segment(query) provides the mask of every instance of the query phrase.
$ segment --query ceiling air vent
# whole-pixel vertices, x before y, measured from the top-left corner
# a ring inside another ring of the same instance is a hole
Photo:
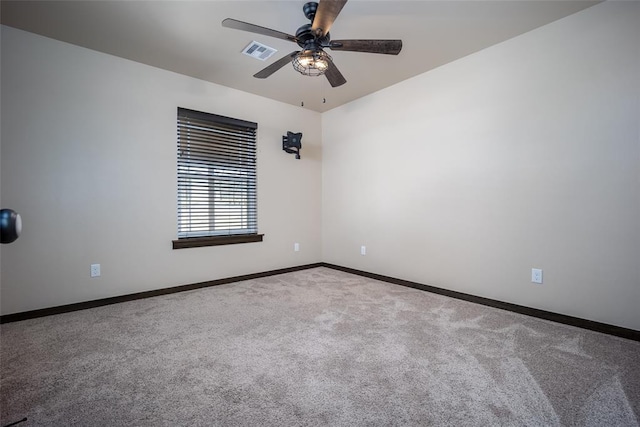
[[[250,42],[241,53],[245,53],[244,54],[260,60],[264,61],[272,56],[277,50],[273,48],[267,46],[255,41]]]

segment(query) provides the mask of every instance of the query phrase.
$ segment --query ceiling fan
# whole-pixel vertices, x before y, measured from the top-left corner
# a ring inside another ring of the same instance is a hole
[[[348,51],[396,55],[402,50],[402,40],[331,40],[329,30],[340,12],[348,0],[321,0],[317,2],[308,2],[303,7],[304,15],[312,22],[299,27],[295,36],[283,32],[229,18],[222,20],[222,26],[286,40],[297,43],[302,49],[301,51],[294,51],[271,64],[254,75],[254,77],[263,79],[268,77],[286,65],[290,61],[296,70],[305,75],[314,76],[325,75],[332,87],[337,87],[347,82],[330,57],[323,49],[327,48],[338,51]]]

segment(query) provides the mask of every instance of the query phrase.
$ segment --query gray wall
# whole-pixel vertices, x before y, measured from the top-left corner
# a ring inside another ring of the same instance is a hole
[[[259,97],[4,27],[2,31],[2,89],[1,204],[21,212],[26,227],[18,242],[0,247],[3,314],[321,261],[333,263],[505,301],[640,330],[640,140],[640,53],[638,49],[640,11],[638,2],[606,2],[321,115]],[[259,122],[259,223],[264,243],[172,251],[170,241],[176,237],[175,112],[177,105]],[[280,137],[287,129],[306,133],[302,161],[280,152]],[[531,267],[544,269],[544,285],[530,283]],[[102,278],[89,279],[89,264],[102,263]],[[367,245],[367,256],[360,256],[360,245]],[[293,252],[293,242],[301,243],[301,252]]]
[[[320,114],[231,89],[2,26],[2,91],[1,204],[22,213],[24,228],[22,237],[10,245],[1,245],[2,314],[5,314],[317,262],[321,261],[320,215],[321,183]],[[178,106],[258,122],[258,232],[266,234],[262,243],[172,250],[172,239],[177,238],[176,117]],[[302,159],[298,161],[281,150],[281,137],[288,129],[306,134]],[[92,263],[101,263],[102,276],[91,280],[88,269]],[[293,252],[294,242],[300,243],[300,252]]]
[[[504,301],[640,330],[640,104],[639,2],[606,2],[329,112],[323,114],[323,261]],[[544,269],[544,284],[531,283],[531,267]],[[360,255],[360,245],[367,245],[367,256]]]

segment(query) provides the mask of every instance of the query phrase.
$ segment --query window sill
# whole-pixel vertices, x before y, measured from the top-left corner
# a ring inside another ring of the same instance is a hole
[[[249,235],[239,235],[217,236],[200,237],[188,238],[184,238],[172,241],[173,245],[173,249],[180,249],[187,248],[211,246],[246,243],[259,242],[263,241],[263,234],[253,234]]]

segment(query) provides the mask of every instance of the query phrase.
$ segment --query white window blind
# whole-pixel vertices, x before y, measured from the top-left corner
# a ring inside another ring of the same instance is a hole
[[[257,234],[256,142],[257,123],[255,123],[182,108],[178,108],[178,154],[178,239],[203,237],[245,235]]]

